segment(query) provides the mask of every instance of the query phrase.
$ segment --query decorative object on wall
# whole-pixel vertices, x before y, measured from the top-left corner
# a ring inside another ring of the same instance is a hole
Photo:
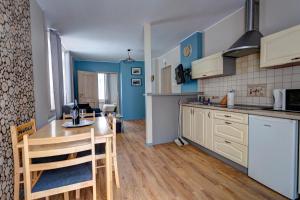
[[[1,123],[0,136],[0,199],[13,199],[13,159],[11,143],[10,129],[10,125],[15,124],[19,124],[28,121],[34,117],[35,110],[34,103],[33,67],[32,64],[30,14],[30,0],[1,0],[0,3],[0,82],[0,119]]]
[[[131,74],[134,75],[141,75],[142,71],[141,73],[141,68],[139,67],[132,67],[131,70]]]
[[[192,51],[192,45],[190,44],[186,46],[185,46],[183,50],[183,54],[185,57],[189,57],[191,55]]]
[[[266,95],[267,85],[265,84],[249,84],[247,89],[247,96],[250,97],[265,97]]]
[[[131,85],[134,86],[141,86],[142,84],[142,80],[139,78],[132,78],[131,81]]]
[[[126,62],[124,63],[128,63],[135,62],[135,61],[130,55],[132,51],[132,49],[127,49],[128,57],[122,61]]]

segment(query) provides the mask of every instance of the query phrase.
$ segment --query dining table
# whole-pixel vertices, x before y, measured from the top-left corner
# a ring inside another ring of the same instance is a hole
[[[54,120],[44,126],[36,131],[36,133],[29,136],[31,138],[38,139],[53,138],[53,137],[64,140],[63,139],[69,136],[90,132],[92,127],[94,128],[95,140],[95,144],[103,143],[107,143],[111,145],[113,135],[113,131],[110,126],[106,117],[96,117],[94,123],[88,126],[68,128],[63,127],[63,125],[67,120]],[[112,180],[112,160],[111,156],[112,156],[111,148],[106,148],[106,155],[108,155],[108,158],[106,158],[105,166],[106,168],[106,177],[107,199],[113,199],[112,189],[113,185]],[[20,141],[16,147],[23,149],[24,146],[23,141]]]

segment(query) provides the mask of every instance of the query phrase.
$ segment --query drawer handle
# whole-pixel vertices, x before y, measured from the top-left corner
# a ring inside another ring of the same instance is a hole
[[[233,123],[227,122],[224,123],[227,124],[231,124]]]
[[[231,142],[226,140],[225,139],[225,143],[230,144],[231,144]]]
[[[229,115],[224,115],[224,117],[228,118],[232,116]]]
[[[210,119],[210,113],[209,111],[208,116]]]
[[[299,60],[300,58],[300,57],[296,57],[294,58],[290,59],[292,60]]]
[[[265,127],[270,127],[272,126],[268,124],[264,124]]]
[[[208,75],[205,74],[201,76],[205,77]]]

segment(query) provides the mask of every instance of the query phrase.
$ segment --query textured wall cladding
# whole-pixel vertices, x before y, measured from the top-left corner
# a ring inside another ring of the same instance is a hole
[[[13,163],[10,132],[10,125],[15,124],[19,124],[26,121],[34,117],[34,105],[33,82],[33,72],[31,56],[30,14],[30,5],[29,0],[1,0],[0,3],[0,122],[1,126],[0,133],[0,199],[13,199]]]

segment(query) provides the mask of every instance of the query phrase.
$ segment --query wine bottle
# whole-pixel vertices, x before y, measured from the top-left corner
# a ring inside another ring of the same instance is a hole
[[[76,118],[73,118],[73,123],[74,125],[78,125],[80,122],[79,109],[76,98],[74,101],[73,109],[72,107],[73,113],[75,113]]]

